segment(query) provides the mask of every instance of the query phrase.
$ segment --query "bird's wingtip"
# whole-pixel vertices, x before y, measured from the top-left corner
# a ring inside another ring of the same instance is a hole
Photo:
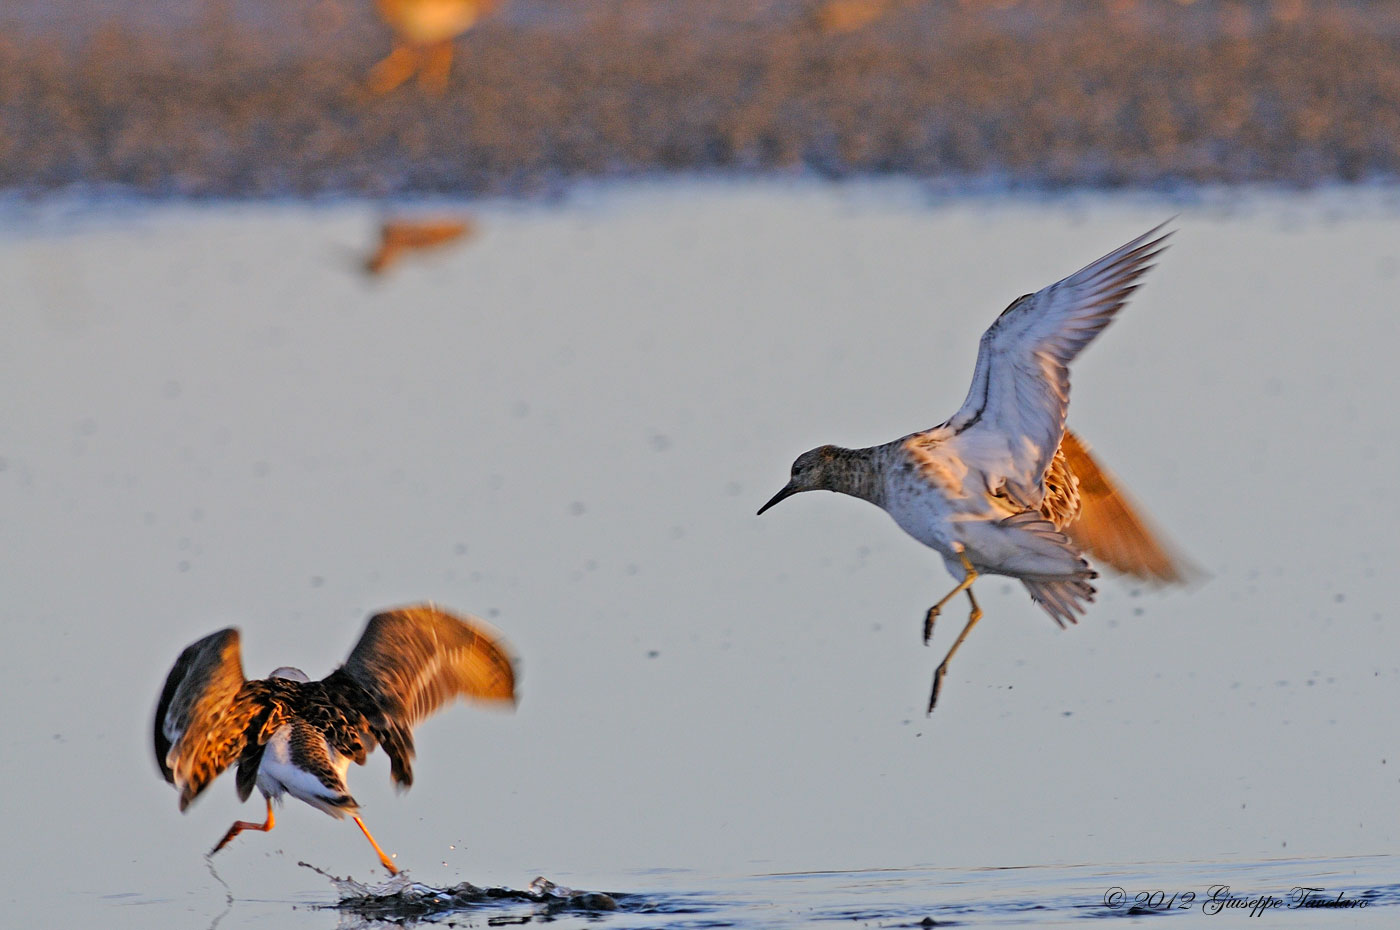
[[[1170,227],[1180,218],[1181,214],[1177,212],[1147,231],[1139,237],[1138,242],[1144,242],[1151,240],[1162,249],[1168,245],[1166,241],[1179,230]]]

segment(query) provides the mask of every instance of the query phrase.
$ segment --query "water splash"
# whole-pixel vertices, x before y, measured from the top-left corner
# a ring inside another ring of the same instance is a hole
[[[619,910],[618,895],[572,889],[537,876],[525,890],[500,887],[479,887],[467,882],[444,888],[439,888],[412,880],[405,871],[376,886],[333,875],[305,862],[297,863],[327,878],[336,888],[340,900],[327,908],[350,913],[364,920],[412,921],[435,918],[477,908],[520,902],[532,905],[532,912],[525,920],[548,917],[564,912],[600,912]]]

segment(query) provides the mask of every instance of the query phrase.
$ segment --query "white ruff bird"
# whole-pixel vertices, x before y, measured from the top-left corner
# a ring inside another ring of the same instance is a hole
[[[1089,581],[1098,576],[1083,556],[1087,551],[1121,572],[1160,582],[1183,581],[1183,570],[1077,438],[1065,429],[1069,392],[1069,364],[1114,317],[1165,245],[1161,225],[1057,283],[1014,301],[983,334],[969,394],[958,412],[944,424],[874,447],[854,450],[828,445],[806,452],[793,464],[790,481],[758,513],[801,491],[828,490],[855,496],[880,506],[911,536],[940,553],[958,585],[927,612],[923,630],[927,645],[940,609],[963,590],[971,603],[971,617],[935,673],[928,709],[934,708],[948,663],[982,614],[971,589],[980,574],[1002,574],[1020,579],[1034,599],[1061,625],[1075,622],[1096,591]]]
[[[267,800],[265,822],[236,821],[210,853],[215,854],[243,830],[270,831],[274,825],[272,802],[287,793],[336,818],[351,816],[390,873],[399,871],[367,829],[345,782],[350,762],[363,764],[377,744],[386,749],[394,783],[405,791],[413,783],[413,726],[456,697],[515,703],[515,671],[506,650],[478,619],[463,620],[430,605],[417,605],[374,615],[344,664],[319,682],[297,669],[283,666],[261,681],[244,679],[238,629],[227,628],[198,640],[183,651],[170,672],[157,705],[153,730],[155,755],[163,777],[178,789],[181,812],[224,770],[237,762],[236,784],[240,800],[246,800],[256,786]]]

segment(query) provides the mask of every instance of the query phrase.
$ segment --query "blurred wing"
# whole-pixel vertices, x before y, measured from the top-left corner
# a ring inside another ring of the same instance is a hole
[[[1070,470],[1077,479],[1080,502],[1079,517],[1064,530],[1075,543],[1115,570],[1144,580],[1163,583],[1186,582],[1190,574],[1187,567],[1163,543],[1129,497],[1117,487],[1110,474],[1099,466],[1087,447],[1073,432],[1066,430],[1061,447]]]
[[[929,432],[930,437],[945,439],[966,435],[958,444],[964,455],[988,472],[1002,475],[1022,499],[1034,500],[1042,477],[1062,438],[1070,388],[1068,365],[1111,320],[1137,286],[1170,233],[1158,236],[1161,225],[1058,282],[1013,302],[983,334],[969,394],[958,412],[944,425]]]
[[[413,727],[445,703],[459,696],[492,701],[515,702],[515,671],[508,653],[480,621],[459,619],[430,605],[418,605],[372,616],[364,633],[343,666],[326,679],[328,685],[344,676],[368,694],[378,709],[369,715],[370,728],[390,759],[392,779],[403,789],[412,785]]]
[[[343,666],[345,672],[376,699],[383,709],[401,723],[412,727],[455,697],[515,702],[515,678],[513,664],[504,649],[479,620],[465,621],[426,604],[382,613],[371,618],[364,633]]]
[[[210,635],[188,646],[180,655],[169,674],[159,700],[154,719],[154,749],[163,777],[179,789],[181,811],[216,777],[237,758],[244,745],[244,734],[253,709],[239,697],[245,681],[241,665],[239,632],[232,627]]]

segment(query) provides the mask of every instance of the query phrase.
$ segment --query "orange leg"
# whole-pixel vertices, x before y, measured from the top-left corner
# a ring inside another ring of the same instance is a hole
[[[256,830],[264,832],[270,831],[275,824],[271,797],[267,799],[267,810],[266,821],[260,824],[255,822],[237,821],[233,824],[221,840],[211,851],[208,855],[212,856],[224,847],[236,836],[244,830]]]
[[[360,817],[355,816],[354,820],[371,844],[378,855],[382,865],[389,871],[391,875],[396,875],[399,871],[392,861],[378,844],[370,833]]]
[[[434,44],[427,49],[423,66],[419,72],[419,84],[426,91],[440,96],[447,88],[453,56],[453,48],[451,39]]]
[[[368,80],[369,90],[375,94],[386,94],[398,87],[418,69],[418,50],[409,46],[396,43],[391,53],[373,67],[370,72]]]

